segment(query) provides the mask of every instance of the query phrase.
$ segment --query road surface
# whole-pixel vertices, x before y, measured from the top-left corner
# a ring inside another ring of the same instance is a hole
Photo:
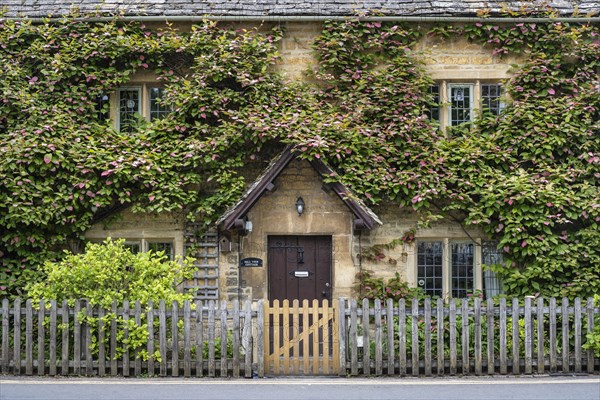
[[[600,377],[552,377],[548,376],[456,378],[311,378],[219,379],[195,379],[83,378],[14,377],[0,376],[0,400],[135,400],[139,399],[184,400],[192,399],[223,400],[239,399],[248,400],[300,400],[323,399],[329,400],[388,399],[412,399],[459,400],[479,399],[492,400],[497,399],[560,400],[600,400]]]

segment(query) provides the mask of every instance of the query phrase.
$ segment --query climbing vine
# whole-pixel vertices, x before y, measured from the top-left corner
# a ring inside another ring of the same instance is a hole
[[[137,22],[118,20],[96,22],[67,18],[38,24],[28,21],[0,20],[0,149],[3,155],[0,165],[0,259],[0,295],[21,295],[24,283],[38,278],[37,267],[47,259],[59,259],[65,246],[78,241],[91,224],[127,206],[136,211],[179,214],[186,218],[212,222],[244,191],[249,163],[265,163],[286,144],[295,144],[304,158],[321,158],[337,172],[328,179],[341,181],[370,202],[412,208],[428,223],[449,216],[467,226],[479,226],[491,237],[497,239],[509,262],[497,267],[511,294],[538,292],[546,295],[587,296],[600,291],[600,210],[598,186],[600,175],[599,122],[600,118],[599,39],[597,26],[556,22],[531,24],[495,24],[482,22],[461,26],[418,30],[391,23],[348,21],[326,23],[314,46],[318,63],[308,83],[288,83],[274,72],[281,30],[244,30],[211,22],[198,23],[187,33],[169,27],[151,28]],[[428,119],[430,77],[425,73],[413,46],[423,35],[462,35],[487,47],[499,57],[517,52],[525,59],[505,85],[511,101],[500,117],[482,114],[476,121],[447,135]],[[152,71],[166,90],[162,101],[175,110],[164,119],[148,122],[141,119],[133,132],[117,132],[103,115],[108,109],[98,110],[97,100],[126,84],[137,71]]]

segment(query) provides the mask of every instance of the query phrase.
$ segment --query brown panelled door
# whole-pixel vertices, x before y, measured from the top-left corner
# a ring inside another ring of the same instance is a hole
[[[268,236],[268,267],[269,289],[269,300],[320,300],[327,299],[331,300],[332,242],[332,236]]]

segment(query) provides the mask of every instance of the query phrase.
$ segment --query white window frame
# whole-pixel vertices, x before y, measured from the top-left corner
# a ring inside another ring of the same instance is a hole
[[[137,111],[136,112],[149,122],[152,118],[151,101],[151,91],[155,88],[163,89],[164,88],[161,84],[145,83],[140,83],[119,87],[114,94],[114,101],[115,107],[111,107],[111,111],[113,112],[113,118],[116,130],[121,130],[121,114],[120,109],[121,91],[132,90],[130,91],[137,90],[140,99]]]
[[[433,120],[438,122],[441,130],[445,130],[450,127],[459,125],[452,125],[452,101],[451,96],[452,88],[459,87],[469,87],[471,91],[470,110],[470,121],[472,121],[477,114],[481,112],[483,104],[482,89],[482,85],[499,85],[503,89],[504,85],[497,80],[466,80],[454,81],[440,80],[435,82],[435,86],[437,86],[440,100],[439,107],[439,119]],[[501,111],[505,107],[505,103],[501,101],[499,106]]]

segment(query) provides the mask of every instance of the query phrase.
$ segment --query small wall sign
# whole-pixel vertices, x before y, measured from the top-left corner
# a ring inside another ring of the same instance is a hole
[[[258,258],[251,257],[249,258],[245,258],[240,260],[240,267],[262,267],[263,265],[263,260]]]

